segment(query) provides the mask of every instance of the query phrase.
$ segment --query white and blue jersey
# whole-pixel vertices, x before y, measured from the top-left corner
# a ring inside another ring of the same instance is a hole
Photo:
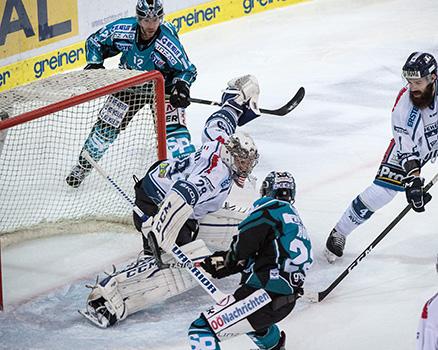
[[[432,102],[428,107],[421,109],[413,105],[409,95],[409,90],[407,87],[401,90],[398,97],[392,112],[392,130],[398,159],[402,167],[408,160],[416,160],[422,165],[431,159],[436,158],[438,149],[438,116],[437,85],[435,85],[435,96]]]
[[[152,167],[141,181],[141,187],[146,195],[157,204],[161,203],[169,192],[173,191],[180,195],[187,203],[193,207],[193,213],[190,218],[197,220],[212,212],[219,210],[223,205],[232,188],[233,180],[233,173],[223,162],[221,158],[221,150],[229,136],[234,133],[237,123],[237,113],[230,108],[225,107],[215,113],[207,120],[203,134],[203,143],[198,151],[178,160],[174,159],[165,160]]]
[[[160,25],[153,39],[143,45],[140,38],[139,26],[135,17],[130,17],[117,20],[107,25],[89,37],[86,42],[86,53],[87,63],[92,64],[96,64],[103,63],[106,58],[111,57],[121,53],[119,67],[123,69],[128,69],[144,71],[158,70],[164,75],[166,88],[170,86],[177,80],[182,80],[186,82],[190,85],[196,78],[197,72],[195,67],[190,61],[182,45],[179,40],[176,30],[172,24],[165,22]]]

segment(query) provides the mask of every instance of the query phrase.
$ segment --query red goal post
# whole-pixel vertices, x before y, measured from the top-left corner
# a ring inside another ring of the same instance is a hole
[[[130,195],[134,198],[133,175],[141,178],[155,161],[166,158],[165,107],[164,79],[158,71],[146,72],[127,70],[101,70],[74,71],[40,80],[0,93],[0,250],[10,243],[20,241],[25,237],[38,237],[56,233],[94,232],[103,223],[106,229],[109,222],[130,223],[132,211],[93,169],[78,189],[68,186],[65,179],[77,161],[82,148],[99,118],[102,108],[108,108],[117,96],[129,95],[128,105],[136,104],[132,118],[111,143],[99,162]],[[3,309],[5,297],[2,293],[2,270],[0,261],[0,310]],[[86,222],[78,232],[70,228]]]
[[[71,188],[65,183],[65,178],[76,163],[81,150],[107,99],[117,92],[134,91],[135,100],[130,100],[127,104],[138,103],[139,107],[129,123],[111,144],[100,161],[107,171],[133,196],[133,175],[142,177],[150,165],[159,159],[166,159],[164,81],[160,72],[144,72],[129,70],[100,70],[76,71],[60,74],[0,93],[0,133],[0,236],[46,223],[93,219],[113,221],[130,215],[131,211],[93,170],[79,188]]]

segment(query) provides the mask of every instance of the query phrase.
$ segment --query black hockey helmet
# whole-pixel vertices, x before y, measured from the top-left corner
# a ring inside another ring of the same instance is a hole
[[[142,19],[144,18],[149,19],[162,19],[164,16],[164,12],[163,5],[161,0],[138,0],[136,7],[136,10],[137,18]]]
[[[288,172],[283,172],[271,171],[266,177],[263,182],[261,186],[260,191],[261,196],[267,196],[281,200],[289,202],[293,204],[295,200],[296,188],[295,181],[292,175]]]
[[[422,52],[413,52],[408,58],[402,69],[403,73],[403,77],[406,79],[417,79],[428,76],[433,73],[437,75],[437,63],[435,59],[431,54]]]

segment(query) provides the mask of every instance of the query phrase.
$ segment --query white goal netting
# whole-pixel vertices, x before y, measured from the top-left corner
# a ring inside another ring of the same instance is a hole
[[[159,149],[165,150],[164,119],[164,93],[157,94],[157,76],[153,74],[126,70],[87,70],[61,74],[0,93],[0,114],[7,120],[0,121],[0,236],[5,233],[28,228],[45,223],[84,220],[89,218],[113,221],[130,216],[131,210],[98,174],[93,168],[77,188],[67,185],[66,178],[78,161],[82,149],[92,130],[99,129],[99,135],[110,135],[104,143],[97,136],[95,144],[107,149],[100,153],[98,163],[133,197],[133,174],[142,177],[150,165],[158,159]],[[117,116],[117,112],[107,112],[115,105],[108,103],[115,98],[127,109],[119,112],[125,115],[120,125],[107,119],[109,114]],[[18,119],[20,124],[5,128],[5,124]]]

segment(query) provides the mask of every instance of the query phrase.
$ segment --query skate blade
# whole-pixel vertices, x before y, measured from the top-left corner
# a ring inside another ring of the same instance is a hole
[[[334,254],[330,252],[327,248],[325,248],[324,253],[324,255],[329,263],[332,264],[339,258]]]
[[[100,319],[86,310],[78,310],[79,314],[80,314],[93,324],[98,327],[101,328],[108,328],[109,324],[109,322],[105,319]]]

